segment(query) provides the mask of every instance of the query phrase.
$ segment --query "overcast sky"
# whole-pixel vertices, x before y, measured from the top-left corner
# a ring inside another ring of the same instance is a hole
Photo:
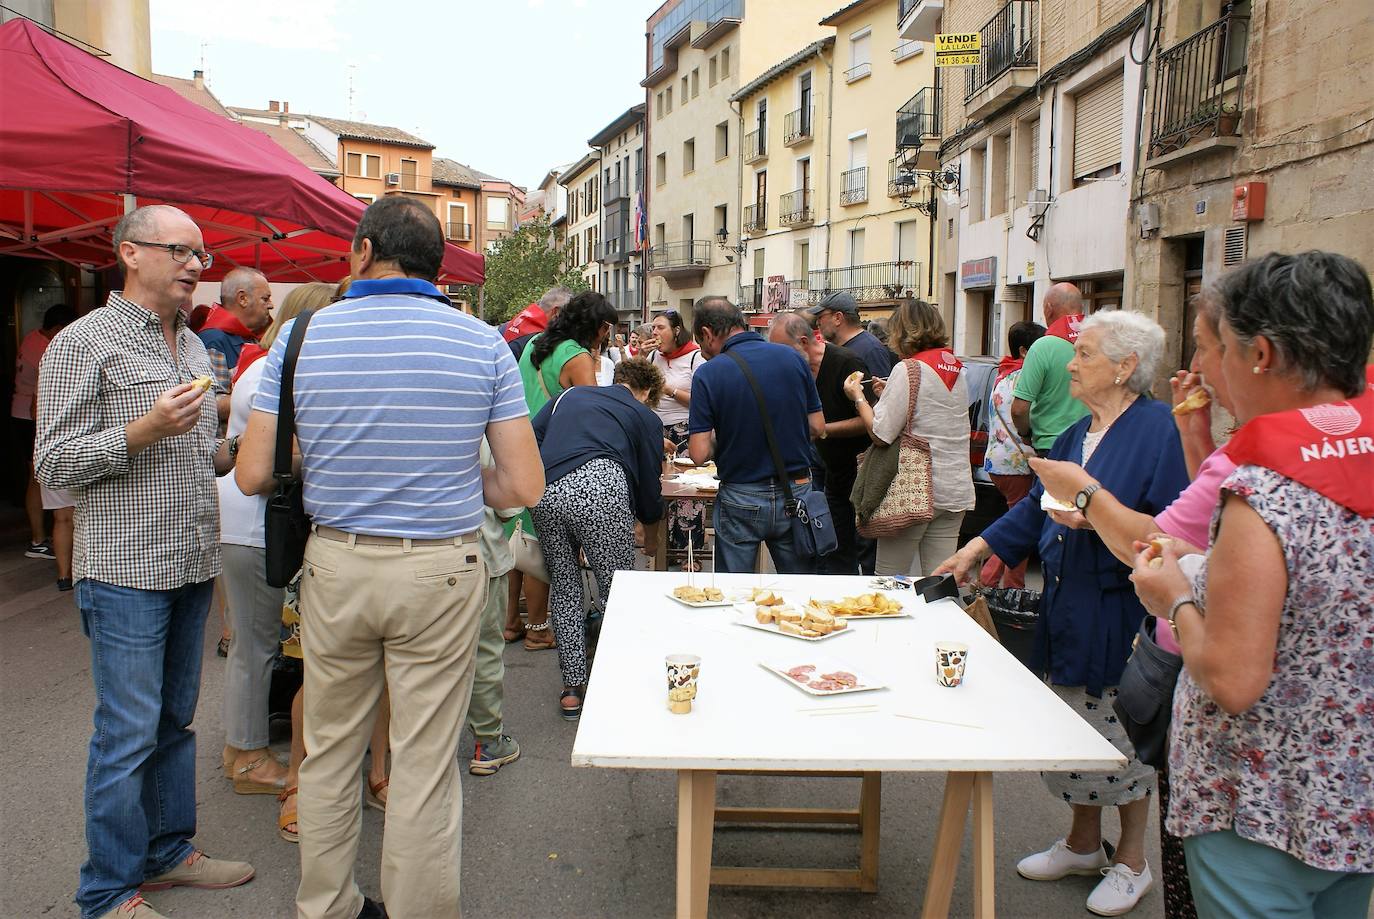
[[[408,130],[436,145],[436,152],[532,189],[550,167],[576,160],[587,150],[585,140],[643,97],[644,22],[660,0],[395,0],[380,3],[361,0],[151,0],[153,68],[158,73],[189,78],[203,64],[209,86],[224,105],[266,108],[269,100],[287,100],[291,110],[379,123]]]

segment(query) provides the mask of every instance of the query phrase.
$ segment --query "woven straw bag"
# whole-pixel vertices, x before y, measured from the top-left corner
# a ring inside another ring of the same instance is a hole
[[[934,515],[931,450],[927,441],[911,433],[920,385],[921,374],[914,358],[903,361],[908,376],[909,402],[907,422],[897,442],[886,449],[898,449],[897,472],[885,496],[871,516],[865,521],[859,521],[857,528],[859,534],[867,538],[879,538],[891,535],[915,524],[931,521]]]

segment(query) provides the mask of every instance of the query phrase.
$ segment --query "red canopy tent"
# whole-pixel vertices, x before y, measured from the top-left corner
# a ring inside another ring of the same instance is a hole
[[[275,282],[335,281],[348,274],[347,252],[365,204],[314,173],[265,135],[187,101],[172,90],[129,73],[51,35],[27,20],[16,19],[0,27],[0,254],[58,259],[97,270],[113,266],[112,229],[127,207],[166,202],[186,210],[199,226],[216,263],[203,277],[212,281],[234,266],[256,267]],[[484,257],[446,243],[440,282],[479,283],[483,280]]]

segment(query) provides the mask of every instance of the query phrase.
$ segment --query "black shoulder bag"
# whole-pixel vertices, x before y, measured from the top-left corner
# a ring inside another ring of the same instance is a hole
[[[800,555],[822,557],[836,550],[838,543],[829,506],[823,491],[813,489],[799,499],[794,497],[790,482],[773,430],[765,398],[760,386],[743,358],[734,352],[722,352],[737,363],[753,391],[761,417],[763,430],[774,463],[776,474],[784,493],[784,511],[791,521],[791,530]]]
[[[310,520],[304,510],[302,480],[293,473],[293,439],[295,432],[294,389],[294,372],[307,327],[315,311],[304,311],[297,317],[288,340],[282,363],[273,475],[277,485],[266,505],[264,522],[266,551],[266,579],[271,587],[286,588],[301,567],[307,539],[310,532]]]

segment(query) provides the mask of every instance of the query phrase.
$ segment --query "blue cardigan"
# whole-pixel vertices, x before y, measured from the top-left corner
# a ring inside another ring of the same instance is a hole
[[[1045,583],[1036,638],[1035,669],[1056,685],[1086,686],[1089,694],[1100,698],[1104,687],[1118,685],[1132,642],[1145,613],[1129,580],[1130,569],[1116,558],[1094,532],[1057,525],[1039,506],[1044,487],[1037,479],[1028,496],[981,534],[999,558],[1010,566],[1020,563],[1038,542]],[[1142,396],[1108,429],[1085,469],[1123,505],[1153,517],[1167,507],[1189,483],[1180,440],[1168,405]],[[1048,458],[1082,464],[1083,439],[1092,419],[1085,416],[1058,437]]]

